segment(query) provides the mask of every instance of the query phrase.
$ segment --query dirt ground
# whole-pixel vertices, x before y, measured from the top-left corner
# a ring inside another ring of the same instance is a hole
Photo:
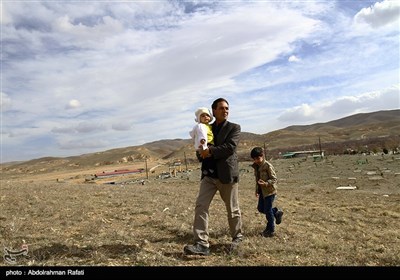
[[[211,255],[206,257],[190,257],[183,254],[184,245],[192,242],[192,225],[195,201],[200,179],[199,165],[189,166],[189,170],[183,167],[173,177],[161,176],[161,168],[150,174],[123,175],[101,179],[92,179],[99,168],[33,175],[2,172],[0,190],[0,245],[3,250],[3,259],[1,266],[212,266],[400,266],[400,155],[349,156],[329,156],[319,161],[309,158],[280,159],[271,161],[275,167],[279,178],[278,193],[275,205],[284,210],[283,223],[276,226],[276,237],[267,239],[259,235],[265,226],[265,217],[256,210],[257,199],[254,195],[254,177],[249,162],[240,163],[241,172],[239,192],[245,238],[237,252],[231,254],[228,249],[231,241],[229,234],[225,208],[218,194],[213,201],[210,210],[210,229]],[[355,187],[355,189],[336,189],[339,187]]]

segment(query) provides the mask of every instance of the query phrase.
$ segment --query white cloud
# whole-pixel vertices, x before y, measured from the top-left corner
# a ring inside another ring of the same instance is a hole
[[[299,58],[294,55],[291,55],[288,59],[289,62],[297,62],[301,61]]]
[[[3,112],[4,111],[10,108],[12,104],[11,105],[11,100],[7,94],[3,92],[0,92],[0,108]]]
[[[290,123],[303,124],[306,122],[323,122],[363,112],[370,112],[382,110],[396,109],[400,109],[400,84],[379,91],[369,92],[353,96],[343,96],[333,100],[323,100],[309,104],[304,104],[285,110],[278,118],[279,121]]]
[[[82,122],[77,125],[76,130],[79,133],[87,133],[99,130],[104,130],[104,128],[102,125],[91,122]]]
[[[300,122],[304,124],[340,117],[353,112],[390,108],[396,105],[391,85],[399,85],[399,29],[393,20],[383,25],[383,14],[394,8],[386,1],[375,5],[370,1],[355,2],[341,1],[249,1],[179,2],[175,1],[147,2],[139,1],[117,2],[47,2],[3,2],[2,35],[3,56],[2,113],[2,161],[48,155],[69,155],[140,144],[161,139],[189,138],[188,133],[194,123],[193,111],[200,106],[209,106],[216,97],[226,97],[231,103],[231,120],[240,123],[244,132],[264,133]],[[368,97],[368,93],[380,93],[379,97]],[[361,9],[372,5],[369,14]],[[367,23],[380,28],[365,28]],[[363,23],[352,24],[354,18]]]
[[[66,107],[68,109],[74,109],[80,107],[81,107],[81,102],[80,104],[79,100],[73,99],[72,100],[71,99]]]
[[[310,105],[306,104],[301,104],[300,106],[296,106],[293,108],[287,109],[278,119],[281,121],[287,122],[288,121],[293,122],[295,119],[297,123],[301,123],[305,121],[313,120],[317,119],[315,115],[315,108],[312,108]]]
[[[376,111],[388,109],[400,109],[400,94],[399,85],[397,85],[392,87],[378,91],[368,92],[361,94],[357,96],[344,96],[322,107],[323,111],[328,114],[345,115],[349,115],[354,114],[359,112],[363,112]]]
[[[73,45],[77,47],[86,48],[98,48],[102,46],[98,44],[102,44],[106,43],[109,39],[109,37],[113,38],[124,32],[123,26],[121,22],[110,17],[111,16],[106,16],[99,18],[97,23],[93,26],[89,26],[81,23],[81,22],[75,24],[70,21],[74,19],[72,19],[67,15],[66,15],[59,18],[52,24],[53,32],[57,33],[57,37],[61,37],[69,39],[64,42],[65,45]]]
[[[374,28],[378,28],[390,24],[396,24],[398,28],[400,17],[400,1],[384,0],[385,1],[375,3],[374,5],[370,7],[364,8],[356,14],[354,18],[356,22],[364,22],[368,24]]]
[[[63,150],[78,150],[90,148],[89,149],[108,147],[106,146],[110,144],[108,143],[110,142],[99,139],[88,139],[86,140],[75,140],[67,141],[63,140],[58,143],[59,144],[59,148]]]
[[[117,123],[115,123],[112,125],[112,129],[119,131],[127,131],[131,129],[132,128],[132,124],[128,121],[125,121],[123,120]]]

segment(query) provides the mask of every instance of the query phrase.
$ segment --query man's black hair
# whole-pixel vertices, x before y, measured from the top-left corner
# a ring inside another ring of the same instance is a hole
[[[212,104],[212,108],[213,110],[217,109],[218,103],[221,102],[225,102],[229,105],[228,101],[226,99],[222,98],[219,98],[215,100],[214,101]]]

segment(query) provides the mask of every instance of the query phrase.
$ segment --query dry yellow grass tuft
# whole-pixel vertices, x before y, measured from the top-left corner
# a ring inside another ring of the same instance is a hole
[[[48,173],[37,175],[7,173],[2,175],[0,190],[0,221],[1,247],[16,250],[24,244],[28,244],[29,254],[15,257],[16,265],[31,266],[261,266],[400,266],[400,160],[397,156],[367,156],[368,161],[360,161],[361,156],[330,156],[316,163],[312,158],[300,158],[273,160],[279,179],[279,187],[276,205],[284,210],[283,222],[276,226],[276,238],[263,238],[259,234],[265,226],[265,217],[257,212],[253,174],[248,162],[241,162],[240,200],[243,217],[245,238],[237,254],[228,254],[230,239],[224,205],[219,197],[214,198],[210,211],[210,229],[211,255],[207,257],[191,257],[183,255],[183,245],[192,242],[192,224],[195,201],[199,185],[199,164],[190,167],[194,171],[178,172],[176,177],[160,178],[161,168],[147,178],[144,174],[113,177],[106,180],[86,180],[94,170],[76,170],[72,173]],[[355,190],[337,190],[341,186],[355,186]],[[3,266],[10,265],[4,260]]]

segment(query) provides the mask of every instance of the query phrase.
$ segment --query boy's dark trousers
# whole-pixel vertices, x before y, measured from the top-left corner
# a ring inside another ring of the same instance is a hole
[[[272,207],[275,199],[275,194],[268,196],[264,198],[263,197],[262,193],[260,191],[259,195],[259,199],[257,208],[260,213],[264,213],[266,217],[267,223],[265,231],[274,232],[275,230],[275,215],[278,210],[276,207]]]

